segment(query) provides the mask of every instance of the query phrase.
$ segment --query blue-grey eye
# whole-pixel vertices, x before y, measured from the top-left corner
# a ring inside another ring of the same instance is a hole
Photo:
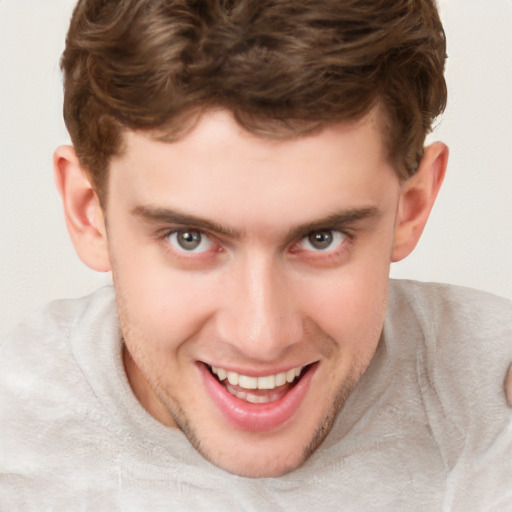
[[[302,239],[299,243],[300,248],[304,250],[316,251],[317,252],[322,251],[335,250],[345,241],[346,235],[336,230],[319,230],[311,233]]]
[[[213,245],[206,235],[200,231],[195,229],[181,229],[170,234],[168,238],[169,242],[175,249],[186,252],[199,253],[208,251]]]

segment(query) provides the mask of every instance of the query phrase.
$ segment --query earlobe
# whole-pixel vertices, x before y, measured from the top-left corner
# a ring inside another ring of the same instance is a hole
[[[409,255],[418,243],[431,211],[445,175],[448,158],[448,149],[446,145],[440,142],[436,142],[426,148],[417,172],[402,185],[395,225],[394,242],[391,261],[399,261]]]
[[[81,166],[73,147],[69,146],[61,146],[54,152],[54,170],[56,185],[63,202],[66,225],[71,239],[79,257],[87,266],[96,271],[105,272],[110,271],[110,262],[108,250],[107,236],[103,213],[97,196],[88,177]]]

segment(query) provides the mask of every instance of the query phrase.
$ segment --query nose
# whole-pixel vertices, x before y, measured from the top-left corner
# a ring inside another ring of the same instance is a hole
[[[289,350],[303,339],[303,330],[301,314],[292,286],[282,263],[262,254],[243,257],[229,269],[229,276],[224,280],[223,297],[220,308],[217,313],[217,327],[222,340],[230,344],[245,361],[249,359],[262,363],[276,361],[284,357]]]

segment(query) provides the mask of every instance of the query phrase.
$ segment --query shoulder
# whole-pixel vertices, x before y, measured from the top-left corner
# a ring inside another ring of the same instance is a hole
[[[410,343],[415,354],[418,375],[423,391],[425,404],[434,410],[434,404],[459,431],[468,433],[472,429],[484,442],[486,426],[498,428],[510,420],[511,410],[507,407],[503,387],[505,375],[512,360],[512,301],[484,292],[452,285],[406,281],[391,281],[388,322],[402,344]]]
[[[72,342],[79,336],[89,339],[92,335],[92,326],[105,324],[101,317],[110,318],[115,314],[115,302],[113,288],[104,287],[87,296],[76,299],[64,299],[51,302],[42,310],[30,316],[2,341],[0,347],[0,389],[4,396],[12,396],[14,400],[18,397],[39,395],[47,392],[49,386],[57,385],[65,391],[67,385],[74,386],[77,372],[73,371],[76,367],[76,349]]]
[[[435,308],[440,306],[447,307],[454,306],[457,312],[464,310],[468,307],[472,309],[476,307],[483,310],[496,309],[509,315],[512,310],[512,301],[484,291],[466,287],[443,283],[428,283],[404,279],[390,279],[390,299],[399,301],[402,300],[411,301],[419,306],[429,306]]]
[[[50,302],[45,308],[31,315],[15,328],[13,332],[3,339],[0,344],[0,351],[3,363],[1,367],[2,375],[9,372],[11,366],[21,362],[25,366],[40,366],[65,354],[70,350],[69,342],[75,329],[82,327],[82,323],[90,317],[104,313],[111,315],[113,310],[114,300],[114,292],[112,287],[108,286],[99,289],[87,296],[75,299],[63,299]],[[51,358],[47,352],[51,348]]]
[[[458,286],[435,283],[424,283],[413,281],[392,280],[390,285],[388,321],[398,329],[404,328],[409,332],[416,332],[428,346],[432,346],[439,350],[457,354],[465,360],[464,354],[488,355],[493,358],[512,357],[512,302],[506,299],[486,292]],[[503,362],[504,368],[510,363],[510,359]]]
[[[38,396],[43,397],[51,389],[54,393],[57,386],[63,391],[76,384],[76,380],[79,376],[75,370],[76,364],[72,341],[78,331],[87,336],[88,325],[95,323],[97,317],[104,315],[112,315],[114,299],[112,287],[104,287],[83,298],[58,300],[50,303],[42,310],[30,316],[0,343],[0,392],[6,397],[11,397],[14,402],[20,401],[20,405],[14,405],[14,412],[21,406],[22,399],[32,397],[32,405]]]
[[[101,316],[112,316],[114,301],[114,293],[110,287],[105,287],[88,296],[78,299],[70,299],[54,301],[40,311],[30,316],[2,341],[0,347],[0,393],[2,397],[2,405],[0,409],[0,422],[3,426],[5,437],[19,438],[19,434],[30,428],[35,431],[43,426],[52,424],[52,417],[55,413],[55,405],[59,404],[63,410],[68,404],[70,409],[82,400],[89,391],[83,376],[83,372],[77,360],[77,333],[86,340],[93,337],[91,326],[97,323],[101,325]]]
[[[390,284],[389,330],[397,339],[393,342],[398,352],[407,345],[415,365],[414,369],[430,431],[437,444],[450,471],[447,481],[445,505],[450,511],[454,504],[463,504],[472,509],[481,507],[502,510],[500,506],[491,505],[503,498],[508,504],[511,498],[509,490],[512,471],[510,456],[512,452],[512,409],[507,406],[503,387],[505,375],[512,360],[512,302],[488,293],[456,286],[408,281],[395,281]]]
[[[512,359],[512,301],[485,292],[462,287],[444,284],[393,280],[390,285],[388,322],[397,330],[414,336],[420,345],[440,364],[444,359],[455,374],[458,368],[468,370],[474,367],[480,368],[486,365],[490,368],[499,369],[502,380]]]
[[[66,472],[64,468],[74,467],[77,453],[91,454],[95,453],[90,441],[90,434],[82,426],[106,421],[92,389],[86,377],[86,369],[79,353],[81,344],[87,343],[92,344],[98,338],[92,326],[105,330],[106,323],[100,317],[111,317],[114,310],[114,293],[108,286],[84,298],[54,301],[41,311],[31,316],[14,330],[0,345],[0,423],[2,427],[2,435],[0,439],[0,474],[9,476],[5,483],[5,488],[30,489],[41,489],[43,493],[48,482],[44,477],[49,473],[55,476]],[[77,336],[83,340],[78,343]]]
[[[512,323],[512,301],[486,292],[465,287],[439,283],[428,283],[409,280],[390,280],[390,303],[402,306],[407,302],[416,313],[421,320],[427,314],[432,321],[432,315],[442,314],[442,320],[457,322],[468,317],[473,321],[498,322],[498,326],[504,325],[509,327]]]

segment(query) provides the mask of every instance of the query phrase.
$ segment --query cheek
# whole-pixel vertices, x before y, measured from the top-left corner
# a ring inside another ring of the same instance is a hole
[[[308,314],[323,331],[335,340],[346,350],[360,352],[374,348],[380,336],[384,320],[387,298],[389,265],[384,264],[378,265],[374,260],[374,266],[370,268],[363,266],[359,269],[348,267],[336,272],[321,282],[312,283],[308,288],[307,301],[304,305]]]
[[[113,276],[124,323],[132,332],[136,330],[138,339],[150,339],[152,344],[175,345],[191,336],[199,330],[211,313],[212,303],[214,299],[213,286],[205,276],[196,276],[167,267],[155,264],[153,260],[141,258],[128,259],[113,261]]]

